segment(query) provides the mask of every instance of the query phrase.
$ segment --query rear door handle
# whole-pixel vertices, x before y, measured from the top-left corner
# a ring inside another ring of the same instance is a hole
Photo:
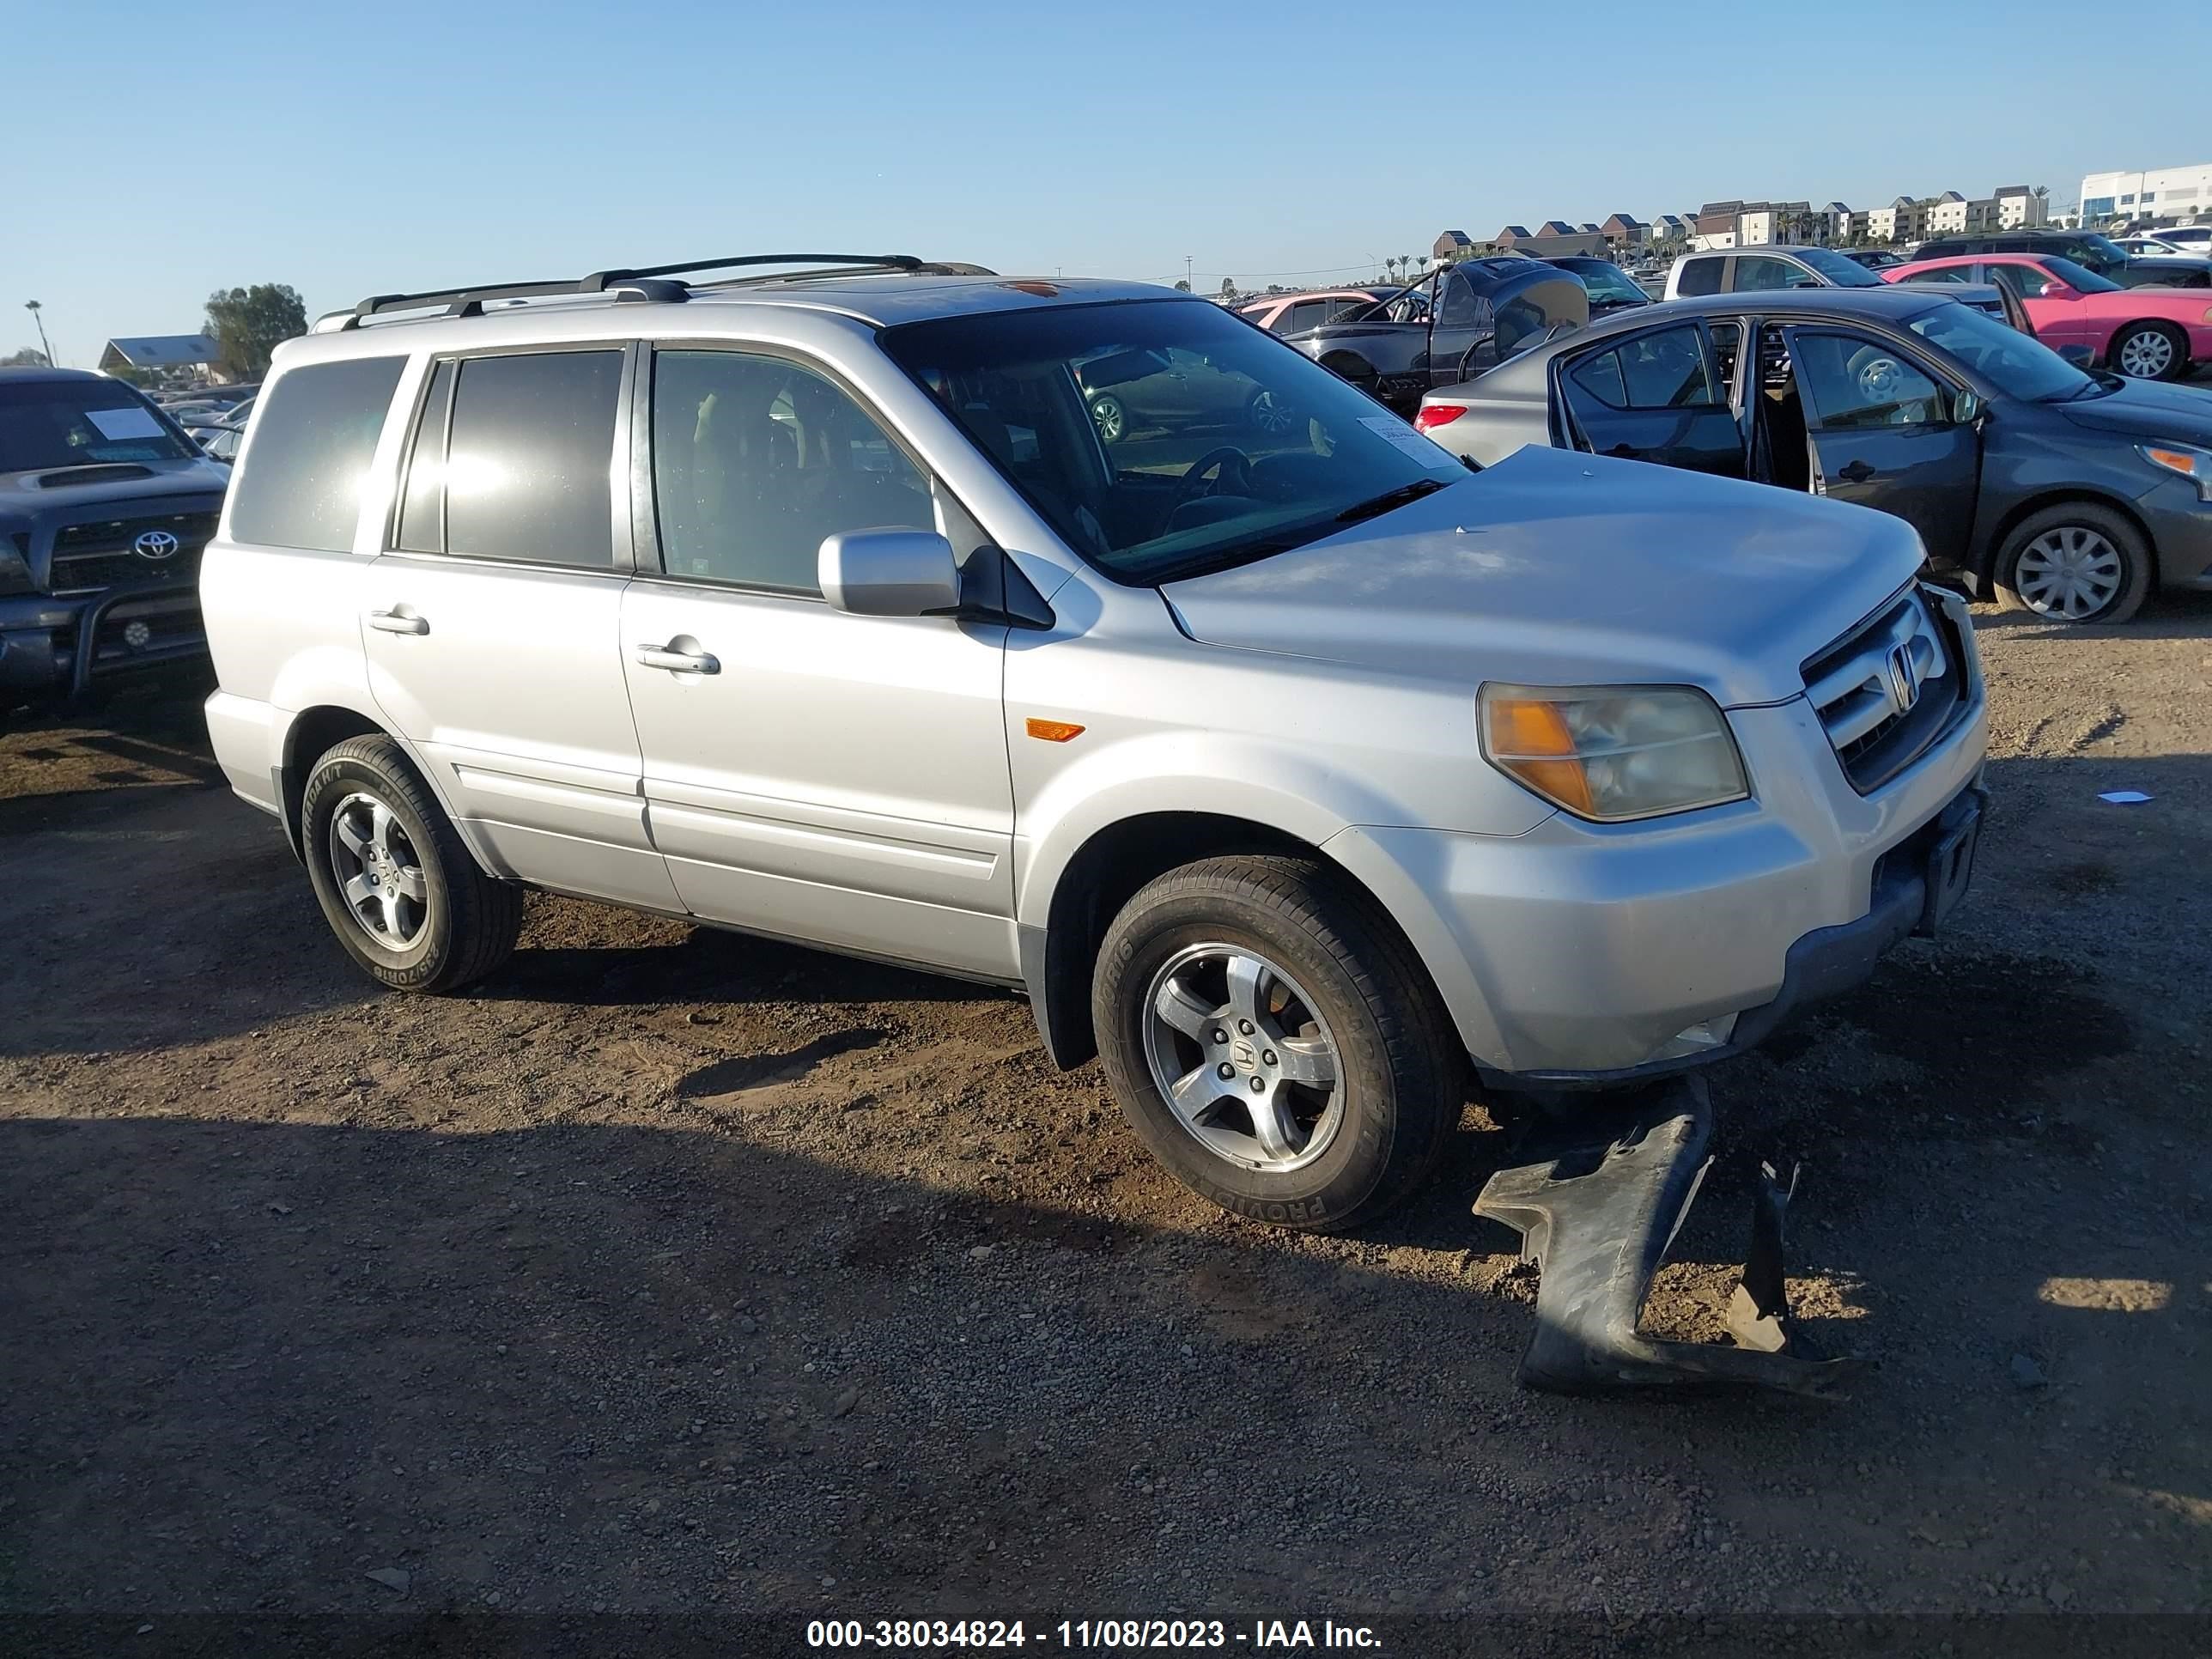
[[[687,672],[708,675],[719,674],[720,665],[717,657],[706,652],[691,653],[650,644],[641,644],[635,649],[635,660],[642,665],[677,672]]]
[[[1876,476],[1877,468],[1863,459],[1850,463],[1839,469],[1837,476],[1840,480],[1854,483],[1864,483]]]
[[[395,610],[373,611],[367,614],[369,625],[377,630],[398,635],[425,635],[431,630],[427,618]]]

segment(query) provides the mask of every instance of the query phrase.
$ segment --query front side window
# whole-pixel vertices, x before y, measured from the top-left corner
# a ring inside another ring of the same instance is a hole
[[[663,350],[654,355],[652,453],[663,568],[668,574],[799,594],[818,594],[818,549],[830,535],[871,528],[932,528],[934,523],[929,482],[907,455],[846,390],[804,366],[777,356],[725,350]],[[1035,438],[1008,428],[1003,440],[1011,448],[1034,446]],[[1264,338],[1243,323],[1229,322],[1239,332]]]
[[[1299,546],[1466,477],[1455,459],[1304,354],[1201,302],[1168,299],[1011,311],[912,324],[884,331],[881,345],[1071,547],[1116,580],[1147,584],[1179,579]],[[1147,384],[1173,347],[1201,355],[1220,396],[1153,402]]]
[[[436,370],[418,426],[401,514],[400,545],[412,550],[599,569],[612,567],[611,474],[623,353],[610,349],[534,352],[465,359]],[[450,414],[441,399],[441,376],[451,372]]]
[[[2055,256],[2045,256],[2036,261],[2044,270],[2077,292],[2085,293],[2107,293],[2121,291],[2122,285],[2069,259]]]
[[[1826,278],[1831,285],[1841,287],[1881,287],[1881,279],[1867,270],[1856,262],[1832,250],[1814,246],[1798,249],[1797,258]]]
[[[1614,409],[1643,410],[1709,407],[1721,401],[1714,367],[1708,359],[1699,329],[1687,325],[1642,336],[1582,362],[1572,372],[1577,385]]]
[[[1938,424],[1946,419],[1946,403],[1936,382],[1888,344],[1857,335],[1799,331],[1793,338],[1798,386],[1818,429],[1831,431]]]
[[[145,398],[125,382],[102,379],[33,379],[0,382],[0,473],[52,470],[80,465],[188,459],[197,451],[157,413]]]
[[[337,553],[351,550],[364,485],[405,360],[398,356],[313,363],[284,372],[261,397],[248,463],[234,480],[230,493],[230,533],[240,542]]]

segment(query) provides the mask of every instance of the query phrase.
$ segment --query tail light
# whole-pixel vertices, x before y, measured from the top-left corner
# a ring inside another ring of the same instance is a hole
[[[1467,412],[1467,406],[1449,404],[1425,404],[1418,410],[1414,422],[1418,430],[1426,432],[1452,422]]]

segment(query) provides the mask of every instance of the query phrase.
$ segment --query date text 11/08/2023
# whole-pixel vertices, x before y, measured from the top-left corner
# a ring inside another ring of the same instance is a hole
[[[806,1644],[816,1649],[969,1650],[1019,1649],[1030,1645],[1066,1650],[1227,1649],[1237,1647],[1257,1652],[1328,1649],[1380,1650],[1382,1638],[1370,1626],[1338,1624],[1331,1620],[1254,1620],[1248,1623],[1209,1620],[1130,1619],[1048,1621],[989,1620],[815,1620],[806,1625]]]

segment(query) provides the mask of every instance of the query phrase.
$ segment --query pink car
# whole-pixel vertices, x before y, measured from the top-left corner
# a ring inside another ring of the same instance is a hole
[[[1368,303],[1398,290],[1394,286],[1373,289],[1328,290],[1273,295],[1239,307],[1240,315],[1269,331],[1285,334],[1322,324],[1354,304]]]
[[[2131,378],[2172,380],[2184,378],[2193,362],[2212,361],[2212,290],[2123,287],[2063,257],[2039,254],[1983,254],[1918,261],[1880,272],[1885,282],[2002,283],[2021,298],[2039,339],[2054,349],[2084,346],[2096,361]]]

